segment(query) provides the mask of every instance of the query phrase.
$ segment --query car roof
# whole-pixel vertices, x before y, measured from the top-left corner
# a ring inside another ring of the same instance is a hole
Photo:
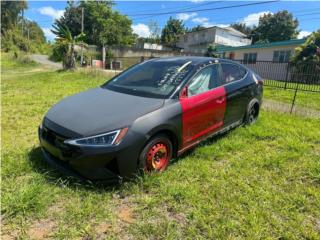
[[[175,57],[165,57],[155,58],[148,61],[161,62],[176,62],[180,64],[183,64],[188,62],[191,61],[191,65],[195,67],[196,67],[203,64],[208,64],[208,62],[212,61],[212,62],[216,61],[222,63],[220,62],[230,63],[234,61],[232,61],[227,59],[215,58],[209,57],[191,56],[179,56]]]

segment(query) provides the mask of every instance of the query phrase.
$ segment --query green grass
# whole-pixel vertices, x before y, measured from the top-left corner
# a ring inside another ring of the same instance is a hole
[[[6,74],[6,66],[2,70],[2,206],[2,234],[24,239],[47,235],[55,239],[225,239],[320,239],[320,135],[319,120],[303,118],[272,112],[262,112],[259,121],[253,126],[239,128],[223,136],[207,141],[193,151],[179,158],[163,173],[147,175],[113,188],[98,186],[88,183],[81,183],[73,179],[64,177],[43,162],[37,138],[37,127],[47,110],[55,103],[64,97],[99,85],[105,81],[105,77],[81,72],[55,72],[44,70],[33,72],[34,66],[25,66],[23,71],[13,74]]]
[[[299,107],[309,108],[310,109],[319,110],[320,112],[320,92],[310,92],[298,90],[296,97],[295,105]],[[293,100],[295,94],[295,90],[291,89],[276,88],[274,87],[265,86],[264,89],[264,97],[267,99],[274,100],[283,103],[291,104]],[[308,89],[308,86],[303,86],[302,88]],[[293,88],[295,87],[294,85]]]

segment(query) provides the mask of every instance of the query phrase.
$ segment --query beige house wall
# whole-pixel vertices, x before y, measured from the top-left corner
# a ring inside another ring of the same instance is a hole
[[[292,45],[290,46],[281,46],[266,48],[259,48],[253,49],[255,48],[247,49],[241,49],[233,51],[231,51],[235,54],[234,57],[235,60],[244,60],[244,54],[247,53],[257,53],[257,61],[273,61],[273,57],[274,51],[284,51],[291,50],[291,54],[293,54],[295,50],[296,47],[298,47],[298,45]],[[229,56],[231,52],[229,51],[228,53],[227,51],[225,57],[229,57]]]

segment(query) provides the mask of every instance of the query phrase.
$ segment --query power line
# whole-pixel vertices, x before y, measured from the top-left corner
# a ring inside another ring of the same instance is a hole
[[[225,1],[211,1],[213,2],[209,2],[201,4],[197,4],[197,6],[192,6],[181,8],[171,7],[173,8],[167,8],[164,10],[162,11],[174,9],[175,10],[185,10],[190,9],[197,8],[207,5],[213,4],[227,2]],[[135,14],[144,13],[148,11],[153,11],[151,12],[156,11],[160,9],[148,9],[150,10],[145,10],[136,12],[132,11],[134,12],[127,12],[126,15]]]
[[[153,13],[137,14],[133,14],[127,16],[155,16],[166,15],[182,13],[197,12],[211,11],[225,9],[235,8],[248,6],[265,4],[270,3],[277,2],[280,0],[272,0],[270,1],[258,2],[242,4],[226,6],[212,8],[200,9],[196,10],[180,11],[174,11],[162,13],[157,14]]]

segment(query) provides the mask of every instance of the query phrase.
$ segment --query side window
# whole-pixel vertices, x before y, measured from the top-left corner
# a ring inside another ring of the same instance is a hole
[[[196,74],[191,81],[188,86],[188,96],[194,96],[205,92],[216,87],[221,85],[220,81],[218,68],[218,64],[214,64],[205,68]]]
[[[245,75],[246,73],[246,69],[238,65],[226,63],[222,63],[221,65],[222,71],[222,80],[223,84],[229,83],[235,81],[242,79]]]

